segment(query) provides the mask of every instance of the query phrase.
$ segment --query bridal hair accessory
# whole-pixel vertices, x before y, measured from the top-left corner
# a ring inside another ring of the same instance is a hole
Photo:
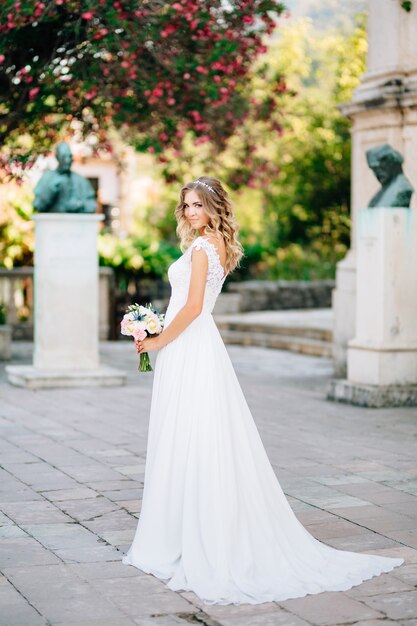
[[[214,188],[204,182],[198,179],[193,182],[196,183],[197,183],[202,185],[209,189],[210,191],[214,193],[215,192]]]

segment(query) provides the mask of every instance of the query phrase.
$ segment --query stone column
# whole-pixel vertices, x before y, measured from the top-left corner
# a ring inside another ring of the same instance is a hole
[[[356,336],[348,342],[347,380],[333,380],[328,398],[366,406],[397,406],[417,404],[417,325],[416,321],[417,301],[417,210],[408,208],[378,208],[361,209],[357,213]]]
[[[417,169],[415,163],[417,156],[417,36],[417,7],[408,13],[402,8],[400,0],[368,0],[368,47],[367,70],[351,101],[342,107],[342,112],[352,120],[352,246],[346,257],[337,265],[336,288],[333,294],[334,324],[334,355],[336,376],[345,377],[347,369],[347,343],[355,336],[356,286],[356,252],[357,242],[356,215],[358,210],[364,207],[377,190],[378,183],[366,163],[366,150],[379,144],[388,143],[405,157],[404,172],[417,190]],[[412,200],[412,207],[417,207],[417,193]]]
[[[32,366],[10,366],[6,368],[9,381],[14,384],[34,388],[62,386],[106,385],[125,384],[125,374],[112,368],[99,366],[99,275],[97,245],[97,225],[105,216],[94,214],[40,213],[34,216],[35,226],[34,317],[34,357]]]
[[[357,219],[358,235],[358,250],[356,332],[355,339],[348,341],[348,379],[354,383],[383,386],[408,384],[417,386],[417,212],[408,208],[379,208],[359,210]]]

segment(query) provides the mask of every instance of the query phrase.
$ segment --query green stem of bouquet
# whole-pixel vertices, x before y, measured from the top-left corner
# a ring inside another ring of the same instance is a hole
[[[146,372],[153,371],[149,357],[148,353],[146,352],[145,352],[140,354],[140,361],[139,363],[138,370],[142,372]]]

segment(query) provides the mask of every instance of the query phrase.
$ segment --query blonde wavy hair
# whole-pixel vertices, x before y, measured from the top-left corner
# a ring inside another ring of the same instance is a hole
[[[240,267],[240,261],[244,255],[244,249],[238,240],[239,228],[234,212],[234,205],[219,180],[209,176],[202,176],[197,179],[184,185],[180,192],[180,200],[175,209],[175,215],[177,222],[176,232],[180,240],[180,248],[183,253],[195,238],[195,231],[185,217],[184,212],[185,194],[193,189],[199,196],[205,212],[209,217],[209,221],[205,228],[204,234],[207,236],[222,237],[225,243],[226,251],[225,274],[229,275],[236,267]],[[205,186],[211,187],[213,191]]]

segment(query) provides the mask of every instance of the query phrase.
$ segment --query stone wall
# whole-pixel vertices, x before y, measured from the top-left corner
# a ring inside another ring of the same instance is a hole
[[[33,321],[33,274],[34,268],[28,266],[10,269],[0,268],[0,301],[6,305],[8,323],[12,328],[13,340],[21,340],[32,341],[34,332]],[[114,277],[113,268],[99,267],[99,334],[100,340],[108,340],[111,334],[111,320],[113,308]],[[18,315],[18,308],[16,302],[28,309],[28,319],[22,321]]]
[[[237,283],[230,283],[226,292],[240,294],[241,298],[240,311],[246,311],[291,309],[324,308],[331,307],[332,291],[335,285],[334,280],[302,281],[263,281],[256,280]]]

